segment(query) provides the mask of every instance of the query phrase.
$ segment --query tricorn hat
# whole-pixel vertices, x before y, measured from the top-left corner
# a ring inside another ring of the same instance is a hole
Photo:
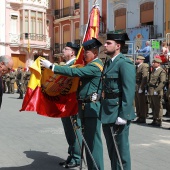
[[[79,50],[80,47],[79,44],[75,44],[71,42],[67,42],[66,45],[66,46],[74,49]]]
[[[128,33],[114,34],[108,33],[107,36],[107,40],[121,41],[123,41],[124,42],[129,40],[129,38],[127,34]]]
[[[86,50],[90,50],[96,48],[98,48],[103,45],[102,44],[99,40],[95,39],[97,38],[92,38],[92,39],[87,41],[82,44],[82,45],[85,51]]]

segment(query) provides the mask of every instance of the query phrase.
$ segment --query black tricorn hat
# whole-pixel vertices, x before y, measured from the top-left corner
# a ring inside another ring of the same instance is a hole
[[[75,44],[71,42],[67,42],[66,45],[66,46],[74,49],[79,50],[80,47],[79,44]]]
[[[124,42],[129,40],[129,38],[127,34],[127,33],[118,34],[114,34],[108,33],[107,36],[107,40],[121,41],[123,41]]]
[[[89,50],[94,48],[98,48],[103,45],[102,44],[98,39],[97,41],[97,39],[92,37],[92,39],[87,41],[82,44],[82,45],[84,49],[85,50]]]

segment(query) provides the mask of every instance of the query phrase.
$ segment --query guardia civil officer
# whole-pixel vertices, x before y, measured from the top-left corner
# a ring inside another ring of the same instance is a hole
[[[103,84],[101,106],[101,110],[100,112],[101,116],[101,120],[103,124],[103,130],[107,145],[108,152],[111,163],[112,170],[120,170],[122,169],[127,170],[131,170],[131,162],[129,144],[129,129],[131,120],[135,118],[133,103],[134,98],[135,94],[135,67],[132,61],[128,58],[124,56],[121,52],[126,40],[130,40],[129,39],[126,33],[121,34],[107,34],[107,39],[104,45],[105,49],[105,54],[109,55],[110,57],[106,64],[106,67],[103,74]],[[114,143],[114,138],[117,144],[117,147],[116,147]],[[115,133],[118,134],[113,138]],[[119,160],[118,154],[121,158]],[[118,153],[116,149],[118,147]]]
[[[162,126],[163,107],[162,102],[163,94],[163,90],[166,80],[166,73],[164,69],[162,68],[161,67],[162,60],[158,58],[154,58],[153,62],[152,63],[153,70],[150,76],[149,87],[149,93],[152,104],[153,120],[151,124],[150,125],[154,126],[158,126],[158,127]]]
[[[141,56],[137,56],[136,61],[136,67],[137,65],[136,74],[136,90],[135,97],[136,111],[138,118],[136,121],[138,123],[146,123],[146,118],[148,111],[147,99],[145,95],[146,86],[147,86],[148,77],[149,65],[146,63],[144,63],[145,57]]]
[[[73,116],[75,117],[67,117],[61,118],[64,129],[65,134],[68,145],[69,145],[68,150],[68,154],[69,154],[66,160],[62,162],[59,163],[59,165],[63,165],[68,168],[70,168],[75,167],[80,165],[80,160],[81,148],[80,150],[81,144],[81,138],[79,134],[75,132],[74,132],[72,123],[73,119],[77,121],[79,121],[79,125],[81,121],[77,120],[77,116]],[[62,52],[63,52],[63,59],[66,61],[65,66],[70,66],[74,64],[76,57],[77,54],[79,49],[79,45],[71,42],[67,42],[65,47],[64,48]]]
[[[83,123],[84,127],[84,137],[90,150],[99,170],[103,170],[104,169],[103,160],[103,149],[101,137],[101,122],[99,119],[99,113],[100,105],[99,98],[94,94],[98,91],[100,94],[101,92],[101,87],[98,88],[100,79],[101,77],[101,72],[103,68],[103,65],[101,59],[100,61],[98,57],[99,51],[99,47],[103,44],[96,39],[94,38],[82,44],[84,49],[85,50],[84,55],[85,66],[81,68],[73,68],[62,66],[53,65],[52,63],[47,60],[41,60],[41,65],[47,68],[52,68],[52,69],[56,74],[60,74],[68,76],[76,77],[80,77],[80,83],[78,88],[77,97],[79,102],[78,103],[78,114]],[[89,153],[86,149],[86,156],[88,168],[90,170],[96,170],[95,165],[90,156],[89,157]]]

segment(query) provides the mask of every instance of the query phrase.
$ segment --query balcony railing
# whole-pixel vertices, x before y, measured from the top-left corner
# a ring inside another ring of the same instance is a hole
[[[36,41],[46,41],[47,36],[42,34],[28,33],[22,33],[21,35],[20,33],[20,38],[21,40],[26,39],[28,39]]]
[[[73,16],[74,14],[74,7],[68,7],[66,8],[55,10],[55,19],[59,19],[64,17]]]
[[[19,44],[21,43],[20,40],[27,40],[29,39],[31,41],[35,41],[34,43],[35,45],[36,41],[39,41],[43,42],[43,44],[47,47],[45,48],[50,48],[51,46],[51,37],[46,37],[48,36],[40,34],[36,34],[30,33],[31,34],[27,33],[23,33],[19,35],[20,34],[14,34],[10,33],[9,36],[9,40],[10,44]],[[38,42],[37,43],[38,46]]]

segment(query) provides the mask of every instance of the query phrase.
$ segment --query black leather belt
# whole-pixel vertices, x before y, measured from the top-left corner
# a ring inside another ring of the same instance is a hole
[[[78,99],[78,103],[88,103],[93,102],[89,99]]]
[[[122,93],[105,93],[105,94],[104,98],[107,99],[113,99],[122,97]]]

